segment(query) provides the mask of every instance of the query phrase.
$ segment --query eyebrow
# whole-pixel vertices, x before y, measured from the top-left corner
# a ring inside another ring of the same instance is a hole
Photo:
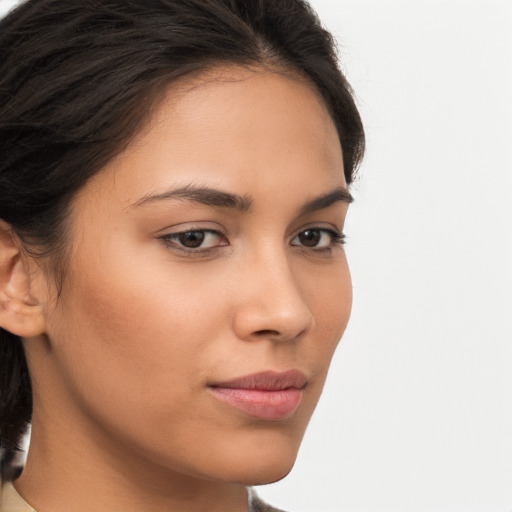
[[[151,202],[170,199],[180,199],[194,202],[209,206],[225,208],[231,209],[242,212],[246,212],[251,209],[252,199],[246,196],[242,196],[207,187],[197,187],[192,185],[188,185],[159,194],[145,196],[138,201],[132,206],[139,206]]]
[[[199,187],[191,185],[170,190],[159,194],[149,195],[143,197],[131,206],[138,206],[143,205],[157,201],[173,199],[180,199],[194,202],[208,206],[226,208],[241,212],[246,212],[250,211],[253,200],[248,196],[239,195],[223,191],[208,187]],[[333,190],[309,201],[302,206],[299,211],[300,216],[308,214],[328,207],[338,202],[343,202],[349,204],[353,202],[353,197],[347,189],[343,187],[338,187]]]
[[[326,208],[338,202],[341,202],[349,204],[353,202],[354,198],[346,188],[342,187],[339,187],[327,193],[309,201],[301,207],[299,214],[304,215]]]

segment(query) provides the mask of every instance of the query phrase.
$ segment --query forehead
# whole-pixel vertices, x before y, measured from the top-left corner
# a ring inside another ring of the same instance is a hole
[[[207,72],[171,85],[155,106],[149,121],[122,154],[107,165],[105,171],[93,178],[103,181],[102,189],[111,170],[111,185],[115,183],[116,193],[121,193],[127,205],[136,201],[141,196],[172,184],[176,186],[194,184],[236,189],[240,192],[265,192],[265,187],[289,188],[304,182],[322,181],[319,192],[345,184],[342,153],[337,131],[320,95],[309,81],[294,73],[256,68],[225,67],[212,69]]]

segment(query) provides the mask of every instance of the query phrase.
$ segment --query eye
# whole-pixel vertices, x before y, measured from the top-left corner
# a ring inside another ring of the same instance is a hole
[[[228,243],[224,236],[219,231],[199,229],[197,230],[189,230],[182,232],[164,235],[165,236],[159,237],[168,245],[172,245],[183,250],[200,250],[211,249],[219,246],[228,245]]]
[[[291,245],[317,249],[324,249],[344,243],[345,236],[338,232],[330,229],[320,228],[310,228],[299,233],[291,240]]]

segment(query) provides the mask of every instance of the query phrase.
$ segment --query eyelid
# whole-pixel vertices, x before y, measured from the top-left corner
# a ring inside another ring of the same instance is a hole
[[[217,222],[202,219],[168,225],[153,232],[152,235],[158,237],[170,235],[183,233],[191,231],[213,231],[218,232],[224,235],[225,234],[225,230],[222,225]]]

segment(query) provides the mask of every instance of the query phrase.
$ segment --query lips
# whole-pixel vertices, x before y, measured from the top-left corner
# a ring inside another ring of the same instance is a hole
[[[292,370],[285,372],[262,372],[237,378],[227,381],[217,382],[210,385],[209,389],[214,397],[222,403],[227,404],[252,417],[267,420],[282,420],[291,417],[297,410],[302,400],[303,390],[307,383],[306,375],[296,370]]]

